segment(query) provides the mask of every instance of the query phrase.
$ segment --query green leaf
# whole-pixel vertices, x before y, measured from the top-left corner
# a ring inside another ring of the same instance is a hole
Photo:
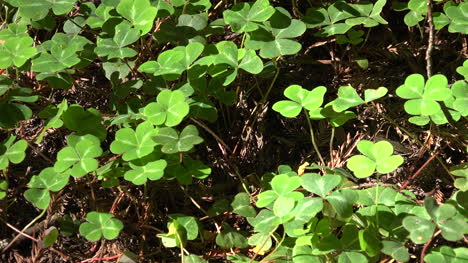
[[[157,98],[157,102],[153,102],[148,104],[143,110],[143,114],[148,121],[154,125],[159,125],[164,124],[169,127],[175,126],[181,123],[184,118],[189,112],[189,106],[187,102],[186,103],[186,98],[182,91],[178,90],[174,91],[168,90],[164,90],[158,94]]]
[[[177,220],[173,220],[168,223],[168,233],[166,234],[159,234],[156,236],[160,237],[162,242],[165,247],[180,247],[184,246],[187,240],[187,232],[184,226],[182,226]]]
[[[169,154],[173,153],[184,152],[190,151],[196,144],[203,142],[203,139],[199,136],[197,128],[193,125],[189,125],[184,128],[180,134],[175,129],[167,127],[160,129],[158,134],[154,138],[154,142],[162,145],[162,152]]]
[[[259,26],[255,31],[249,32],[246,38],[245,45],[248,48],[256,50],[260,48],[260,56],[264,58],[272,58],[280,56],[296,54],[302,48],[301,44],[291,39],[302,35],[306,30],[306,26],[301,20],[291,19],[291,15],[284,9],[279,6],[271,17],[269,23],[266,23],[266,26]]]
[[[341,253],[338,259],[338,263],[349,263],[360,262],[364,262],[362,263],[368,262],[367,258],[362,254],[357,252],[345,252]]]
[[[249,237],[248,242],[248,243],[250,246],[254,246],[260,251],[268,251],[272,246],[272,240],[269,234],[270,233],[256,233]]]
[[[135,28],[140,30],[142,35],[148,33],[151,29],[153,25],[154,20],[158,11],[158,9],[152,6],[149,0],[123,0],[119,2],[119,3],[116,9],[119,14],[131,21]]]
[[[387,93],[388,92],[387,88],[383,87],[379,87],[379,88],[374,90],[372,89],[366,89],[364,94],[365,102],[367,103],[373,100],[375,100],[384,97]]]
[[[464,80],[468,80],[468,60],[465,60],[462,66],[458,67],[457,67],[456,71],[466,79]]]
[[[114,218],[114,215],[107,213],[93,212],[87,213],[86,220],[89,222],[85,222],[80,225],[79,230],[80,234],[84,236],[87,239],[94,242],[98,241],[102,236],[106,239],[110,240],[115,239],[123,228],[123,223],[119,220]]]
[[[283,217],[289,214],[293,209],[295,205],[295,200],[294,198],[281,195],[275,201],[273,208],[274,214],[279,217]]]
[[[93,159],[102,155],[102,150],[100,146],[100,142],[98,138],[90,134],[82,136],[70,135],[68,138],[68,143],[69,147],[66,147],[59,151],[57,156],[57,160],[53,168],[58,172],[62,172],[71,167],[70,174],[75,177],[81,177],[97,169],[99,165],[97,160]]]
[[[7,39],[3,45],[3,47],[0,43],[0,69],[5,69],[13,65],[17,67],[20,67],[25,64],[26,61],[35,55],[37,51],[36,47],[32,47],[33,41],[32,37],[26,36],[26,37],[12,38]]]
[[[313,110],[318,108],[322,105],[324,96],[326,92],[326,87],[322,86],[317,87],[310,91],[307,90],[298,85],[292,85],[284,90],[284,95],[291,100],[287,100],[280,101],[275,103],[272,108],[279,113],[284,116],[290,118],[298,116],[303,108],[309,110]]]
[[[337,98],[330,103],[333,107],[333,109],[337,112],[341,112],[351,107],[357,106],[364,103],[365,101],[360,98],[362,97],[359,96],[354,88],[350,86],[343,86],[338,89],[338,98]]]
[[[300,177],[298,176],[291,176],[291,177],[286,174],[281,174],[276,176],[272,179],[271,184],[273,191],[277,193],[279,195],[285,195],[297,189],[300,185]]]
[[[110,148],[111,152],[117,154],[124,153],[122,157],[124,161],[128,161],[140,158],[152,153],[156,144],[151,137],[156,135],[157,131],[150,122],[143,122],[137,126],[136,130],[129,128],[123,128],[117,131],[115,135],[115,140],[111,143]]]
[[[353,205],[357,202],[358,198],[358,194],[354,191],[350,189],[344,189],[342,190],[334,191],[334,192],[327,196],[327,201],[331,204],[333,208],[340,217],[345,218],[352,216],[353,212]]]
[[[156,160],[158,161],[149,162],[143,165],[139,165],[130,163],[131,170],[125,172],[124,176],[125,180],[130,181],[136,185],[141,185],[145,183],[149,179],[154,181],[160,179],[164,174],[164,170],[168,163],[164,160]]]
[[[7,195],[8,186],[8,182],[5,180],[0,180],[0,199],[2,199],[6,197]]]
[[[366,155],[357,155],[350,158],[347,163],[347,167],[354,173],[356,177],[361,178],[369,177],[373,174],[375,170],[380,173],[384,174],[389,173],[393,171],[401,165],[404,161],[402,157],[398,155],[392,155],[393,151],[393,146],[389,142],[385,141],[380,141],[375,144],[369,141],[363,140],[358,143],[357,147],[359,151]]]
[[[383,247],[381,252],[390,256],[394,259],[400,262],[407,262],[409,259],[409,254],[407,249],[403,244],[393,241],[389,241],[383,240],[382,243]]]
[[[359,230],[358,234],[359,238],[359,241],[361,249],[367,253],[368,255],[372,257],[377,255],[380,253],[381,247],[380,240],[377,238],[375,233],[369,229],[365,229],[363,230]]]
[[[403,219],[402,224],[404,228],[410,232],[410,237],[413,242],[417,244],[423,244],[427,242],[431,238],[433,234],[435,229],[435,225],[431,221],[415,216],[408,216]]]
[[[24,37],[29,37],[29,35],[25,32],[27,32],[27,28],[26,25],[12,23],[8,24],[8,26],[9,27],[0,31],[0,40],[6,41],[7,40],[11,38],[16,39]]]
[[[257,232],[271,232],[275,227],[281,223],[281,222],[277,216],[271,211],[266,209],[264,209],[259,212],[255,218],[247,218],[247,221],[254,227],[254,231]]]
[[[231,26],[231,28],[233,31],[238,33],[249,32],[256,30],[261,22],[265,22],[275,13],[275,9],[271,6],[268,0],[260,0],[253,3],[254,4],[246,3],[241,3],[237,4],[230,9],[223,12],[224,21]]]
[[[453,96],[455,97],[455,100],[453,101],[452,108],[458,111],[463,116],[468,116],[468,83],[465,81],[458,81],[454,83],[453,83],[451,88]]]
[[[250,201],[250,197],[248,194],[244,193],[238,193],[234,198],[234,199],[231,204],[232,210],[232,212],[240,215],[246,217],[255,217],[256,213],[255,209],[251,206]]]
[[[168,80],[174,80],[178,78],[186,69],[182,63],[184,59],[185,55],[184,51],[172,49],[173,50],[168,50],[163,52],[158,56],[157,61],[148,61],[142,64],[138,69],[138,71],[152,74],[155,76],[162,76]]]
[[[101,124],[102,120],[100,112],[98,110],[90,108],[85,111],[80,105],[75,104],[71,105],[63,112],[62,119],[65,127],[73,131],[75,131],[80,135],[91,134],[97,137],[102,141],[106,138],[106,131],[105,127]]]
[[[295,217],[294,221],[299,222],[306,223],[310,221],[317,214],[323,209],[323,203],[322,199],[318,198],[312,198],[308,197],[302,199],[298,201],[293,211],[291,212]]]
[[[441,223],[439,226],[442,235],[446,240],[451,241],[458,241],[462,239],[468,232],[468,224],[465,219],[461,218],[454,218]]]
[[[412,74],[406,78],[405,83],[396,90],[397,95],[406,99],[411,99],[405,103],[404,106],[406,112],[412,115],[432,115],[441,110],[440,106],[436,101],[442,101],[446,99],[450,96],[451,92],[448,87],[447,78],[443,75],[438,74],[433,76],[424,84],[424,77],[419,74]]]
[[[327,174],[323,176],[317,174],[305,173],[301,178],[301,185],[307,190],[312,193],[317,194],[322,197],[326,197],[329,193],[332,190],[336,187],[341,183],[342,179],[339,175],[333,174]]]
[[[2,112],[2,114],[0,114],[0,128],[12,128],[21,120],[26,120],[32,117],[32,110],[28,107],[24,105],[15,103],[0,103],[0,112]]]
[[[140,32],[138,29],[132,28],[128,22],[124,21],[115,26],[115,33],[112,39],[108,38],[97,38],[97,46],[93,51],[99,56],[106,56],[110,59],[115,58],[119,58],[121,59],[135,56],[138,53],[133,49],[126,47],[129,45],[137,41],[140,37]]]
[[[56,227],[51,227],[44,231],[44,236],[42,240],[43,243],[45,247],[48,247],[53,245],[57,239],[59,233]]]
[[[34,189],[29,189],[25,191],[24,195],[25,199],[29,201],[34,204],[37,208],[42,209],[46,209],[48,206],[50,202],[50,194],[48,190],[46,189],[42,189],[32,188]]]
[[[240,233],[233,230],[229,225],[225,224],[223,224],[224,228],[216,237],[216,244],[222,248],[226,249],[237,248],[244,248],[248,246],[247,239]]]
[[[8,167],[9,163],[19,164],[24,160],[25,156],[25,152],[28,146],[27,141],[23,140],[19,140],[15,142],[17,136],[10,136],[6,141],[0,144],[0,171]]]
[[[209,263],[200,257],[196,255],[192,254],[189,255],[184,258],[184,263]]]
[[[54,109],[56,109],[56,113],[45,124],[43,129],[39,135],[36,140],[36,143],[40,143],[42,140],[47,130],[51,128],[58,128],[62,127],[63,123],[61,119],[63,112],[67,110],[68,108],[68,103],[66,99],[63,99],[61,103]]]
[[[424,258],[425,262],[432,263],[450,263],[452,262],[457,263],[466,262],[468,259],[468,249],[464,247],[455,248],[455,249],[451,248],[447,246],[441,246],[440,248],[436,248],[431,250],[431,253],[427,254]]]
[[[29,188],[44,188],[51,191],[55,192],[59,191],[65,187],[68,182],[69,178],[69,174],[65,172],[60,173],[56,171],[53,167],[49,167],[42,170],[37,176],[33,176],[28,184]]]

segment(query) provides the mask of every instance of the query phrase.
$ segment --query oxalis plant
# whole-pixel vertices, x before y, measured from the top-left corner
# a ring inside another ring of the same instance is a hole
[[[107,0],[99,1],[5,0],[1,2],[0,49],[0,128],[0,197],[5,216],[11,203],[24,198],[38,215],[18,231],[23,232],[55,216],[60,217],[58,228],[54,226],[29,239],[63,256],[54,246],[65,236],[76,238],[78,243],[95,245],[110,240],[128,237],[133,231],[144,227],[153,231],[159,243],[183,262],[208,262],[194,252],[194,245],[214,246],[230,254],[224,258],[232,262],[378,262],[382,259],[404,262],[414,261],[415,255],[428,262],[464,262],[468,260],[468,252],[463,243],[468,233],[467,212],[468,168],[465,163],[449,168],[454,180],[455,192],[443,203],[430,196],[421,201],[410,191],[381,181],[408,166],[409,160],[398,154],[390,141],[368,138],[357,141],[354,153],[341,167],[327,166],[329,159],[321,151],[315,126],[320,121],[331,126],[330,155],[334,149],[335,129],[356,122],[362,108],[376,113],[391,122],[375,105],[387,99],[398,100],[410,125],[436,133],[442,125],[462,126],[468,113],[468,60],[455,69],[463,78],[452,83],[445,75],[437,74],[426,78],[420,74],[409,74],[398,87],[363,89],[345,85],[335,88],[288,85],[283,91],[284,98],[270,105],[272,90],[284,87],[276,81],[283,71],[285,57],[297,55],[303,50],[301,37],[309,33],[351,48],[366,45],[372,28],[388,24],[383,11],[388,1],[358,2],[333,1],[324,5],[313,4],[302,14],[294,0],[291,9],[274,5],[268,0],[250,2],[163,0]],[[280,165],[276,171],[264,174],[253,184],[234,168],[242,189],[233,196],[218,200],[210,207],[201,206],[188,190],[193,183],[213,175],[210,165],[203,163],[202,149],[211,147],[206,141],[215,138],[220,148],[232,152],[211,128],[230,118],[229,107],[239,102],[239,81],[247,79],[268,81],[265,89],[257,84],[261,99],[251,116],[257,116],[260,108],[265,107],[285,118],[305,120],[313,154],[311,162],[297,171],[288,165]],[[149,219],[136,223],[129,209],[118,208],[123,196],[150,207],[151,201],[171,183],[193,203],[198,213],[188,214],[187,209],[156,216],[165,223],[153,227]],[[83,75],[90,72],[100,72],[109,90],[94,84],[108,104],[105,109],[85,106],[62,95],[74,92]],[[467,34],[467,3],[447,1],[439,12],[432,12],[434,28],[456,34]],[[393,10],[405,11],[404,22],[410,27],[418,25],[428,13],[427,1],[412,0],[407,3],[393,3]],[[69,192],[82,192],[84,206],[72,217],[57,209]],[[64,139],[52,157],[38,153],[55,135]],[[43,125],[32,138],[21,137],[25,123],[36,121]],[[139,258],[127,251],[114,258],[122,262],[136,262]],[[107,192],[119,195],[109,205],[95,196]],[[38,154],[47,165],[34,165]],[[1,249],[5,251],[15,244],[16,237]],[[355,61],[361,66],[369,63],[364,57]],[[18,169],[25,183],[18,186]],[[440,241],[437,246],[428,247],[436,237]],[[240,220],[234,225],[225,215]],[[33,168],[25,170],[23,166],[31,163]],[[235,38],[225,38],[226,31]],[[423,246],[422,253],[414,247]],[[416,137],[405,130],[408,137]]]

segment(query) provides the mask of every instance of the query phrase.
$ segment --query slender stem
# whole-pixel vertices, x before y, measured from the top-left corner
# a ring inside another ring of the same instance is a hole
[[[43,209],[39,215],[32,220],[29,224],[24,227],[21,231],[23,233],[30,227],[46,213],[47,208],[45,209]],[[18,234],[2,251],[3,252],[4,252],[15,243],[15,242],[21,235],[22,234]]]
[[[241,44],[240,48],[243,48],[244,47],[245,37],[246,39],[246,35],[247,34],[243,33],[242,40],[241,39]]]
[[[432,75],[432,58],[431,56],[433,48],[434,36],[434,27],[432,15],[432,0],[427,0],[427,7],[428,11],[426,17],[427,17],[427,21],[429,25],[429,29],[428,46],[426,52],[426,58],[425,56],[426,62],[426,72],[429,79]]]
[[[272,89],[278,77],[280,70],[275,60],[273,60],[274,65],[276,69],[276,72],[272,81],[267,91],[263,97],[261,101],[261,104],[264,104],[266,101],[268,97],[268,96]]]
[[[188,194],[185,188],[181,185],[180,186],[181,190],[183,191],[185,195],[189,198],[194,205],[207,216],[209,216],[209,215],[205,209],[199,205],[197,201]]]
[[[330,168],[334,169],[333,161],[334,157],[333,159],[333,143],[335,135],[335,127],[332,127],[330,140],[329,144],[330,160],[331,167]]]
[[[311,139],[311,141],[313,145],[315,152],[316,150],[317,155],[320,160],[322,164],[322,165],[326,165],[322,156],[315,141],[314,131],[308,114],[306,110],[304,108],[303,111],[305,115],[309,128]]]
[[[186,10],[186,8],[190,2],[190,0],[187,0],[184,5],[183,7],[182,14],[185,14]],[[182,261],[183,263],[183,260]]]
[[[269,234],[268,236],[257,250],[255,254],[249,262],[250,263],[254,262],[255,258],[258,256],[258,252],[264,247],[268,240],[273,235],[276,230],[277,230],[278,226],[276,226]]]
[[[275,255],[273,254],[278,250],[285,239],[286,235],[286,233],[284,230],[282,238],[278,243],[277,241],[277,244],[271,253],[269,253],[265,258],[264,256],[263,262],[268,262],[267,260],[271,255]],[[274,237],[274,236],[275,235],[271,236]]]
[[[381,174],[377,173],[376,178],[376,193],[375,197],[376,215],[376,222],[377,232],[379,228],[379,215],[378,211],[379,201],[379,191],[380,175]]]

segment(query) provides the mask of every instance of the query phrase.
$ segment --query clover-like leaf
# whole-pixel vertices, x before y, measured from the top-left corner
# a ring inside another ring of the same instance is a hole
[[[24,160],[25,156],[25,152],[28,146],[27,141],[23,140],[19,140],[15,142],[17,136],[10,136],[6,141],[0,144],[0,170],[7,168],[10,162],[15,164],[19,164]]]
[[[441,223],[439,226],[442,235],[446,240],[451,241],[458,241],[462,239],[468,232],[468,224],[465,219],[461,218],[454,218]]]
[[[388,89],[384,87],[379,87],[379,88],[374,90],[372,89],[366,89],[364,92],[364,96],[366,104],[367,103],[373,100],[379,99],[380,98],[386,95],[388,91]]]
[[[90,134],[82,136],[70,135],[68,138],[69,147],[66,147],[59,151],[57,155],[57,160],[53,168],[59,172],[62,172],[71,167],[70,174],[75,177],[80,177],[85,175],[88,173],[97,169],[99,165],[97,160],[93,159],[102,155],[102,150],[100,146],[100,142],[98,138]]]
[[[280,219],[270,210],[266,209],[262,209],[257,215],[256,217],[252,218],[247,218],[247,221],[254,227],[254,231],[257,232],[271,232],[275,227],[281,223]]]
[[[51,128],[58,128],[62,127],[63,123],[61,119],[63,112],[67,110],[68,108],[68,103],[66,99],[63,99],[61,103],[55,107],[54,105],[54,110],[55,114],[45,123],[44,127],[39,135],[36,140],[36,143],[40,143],[42,140],[47,130]],[[40,114],[39,115],[40,117],[44,117]],[[55,111],[56,108],[56,112]]]
[[[162,152],[169,154],[174,153],[182,152],[186,152],[190,150],[197,144],[203,142],[202,138],[197,135],[199,135],[198,130],[194,125],[189,125],[184,128],[180,134],[175,129],[167,127],[160,129],[158,134],[154,138],[154,142],[162,145]]]
[[[250,198],[248,194],[244,193],[238,193],[234,198],[234,199],[231,204],[232,210],[233,208],[232,212],[240,215],[246,217],[253,217],[256,215],[256,211],[250,203]]]
[[[61,15],[69,12],[73,7],[76,1],[77,0],[59,0],[61,1],[53,0],[37,0],[33,1],[25,0],[7,0],[7,2],[16,7],[18,7],[19,15],[22,17],[28,18],[33,21],[37,21],[42,19],[48,15],[50,8],[55,15]]]
[[[240,233],[236,231],[231,227],[225,223],[223,225],[223,230],[216,237],[216,244],[221,247],[225,249],[230,249],[235,247],[238,248],[244,248],[248,246],[248,243],[246,238]]]
[[[268,205],[272,202],[274,202],[273,206],[273,210],[275,215],[281,218],[287,216],[287,215],[291,216],[290,213],[293,209],[296,202],[304,198],[303,194],[299,192],[294,192],[300,185],[300,177],[296,176],[291,176],[291,177],[286,174],[281,174],[274,177],[271,182],[272,189],[259,194],[257,204],[256,202],[257,207],[264,207]]]
[[[317,87],[310,91],[303,88],[298,85],[292,85],[285,89],[284,95],[291,100],[286,100],[280,101],[275,103],[272,108],[279,113],[284,116],[290,118],[295,117],[299,115],[303,108],[307,110],[313,110],[318,108],[322,105],[323,101],[324,94],[326,93],[326,87],[322,86]]]
[[[157,102],[150,103],[144,108],[142,112],[146,119],[151,123],[155,125],[159,125],[164,124],[169,127],[175,126],[181,123],[184,118],[189,112],[189,106],[187,102],[186,103],[186,98],[183,92],[179,90],[174,91],[168,90],[164,90],[158,94],[157,98]]]
[[[457,67],[456,71],[466,79],[464,80],[468,80],[468,60],[465,60],[462,66],[458,67]]]
[[[403,163],[403,158],[398,155],[393,155],[393,146],[389,142],[385,141],[380,141],[375,144],[367,140],[363,140],[358,143],[357,147],[360,152],[365,155],[357,155],[350,158],[347,163],[347,167],[353,172],[355,176],[359,178],[363,178],[371,176],[375,171],[383,174],[392,172],[399,166]]]
[[[271,17],[269,22],[264,26],[260,26],[255,31],[249,32],[246,38],[245,45],[248,48],[256,50],[260,48],[260,56],[264,58],[272,58],[287,55],[292,55],[297,53],[302,48],[301,44],[290,39],[302,35],[306,29],[306,25],[301,20],[291,19],[289,12],[282,8],[278,7],[275,12]]]
[[[468,3],[464,2],[460,2],[457,6],[453,5],[446,8],[445,11],[447,17],[449,18],[450,22],[448,29],[449,33],[457,33],[459,32],[464,34],[468,34],[468,28],[467,30],[468,22]]]
[[[378,0],[375,4],[364,2],[359,3],[355,4],[349,4],[350,8],[356,10],[359,14],[350,18],[345,21],[347,25],[354,26],[362,24],[366,27],[372,27],[376,26],[380,24],[388,24],[388,22],[383,19],[380,14],[387,1],[385,0]]]
[[[269,0],[260,0],[253,3],[239,3],[234,6],[230,9],[223,12],[224,21],[231,26],[231,29],[235,32],[241,33],[246,32],[250,32],[256,30],[261,22],[265,22],[275,13],[275,9],[270,5]]]
[[[417,244],[423,244],[427,242],[432,236],[434,232],[435,228],[435,224],[428,220],[415,216],[408,216],[403,219],[402,224],[404,228],[410,232],[410,237],[413,242]]]
[[[37,51],[35,47],[32,46],[33,42],[34,42],[32,38],[28,36],[23,36],[25,37],[11,38],[7,39],[2,46],[0,43],[0,69],[5,69],[13,65],[17,67],[23,66],[25,62],[36,54]]]
[[[454,83],[453,83],[451,88],[453,96],[455,97],[455,99],[452,104],[452,108],[458,111],[463,116],[467,116],[468,114],[468,83],[465,81],[458,81]]]
[[[354,88],[350,86],[343,86],[338,89],[338,97],[330,103],[335,111],[337,112],[341,112],[351,107],[357,106],[363,104],[365,101],[360,98],[362,97],[359,96]]]
[[[34,204],[37,208],[42,209],[46,209],[48,206],[51,200],[49,191],[46,189],[33,188],[25,191],[24,195],[25,199],[29,201]]]
[[[350,189],[341,189],[343,190],[338,190],[333,192],[329,195],[327,197],[327,201],[331,204],[333,208],[340,217],[344,218],[348,218],[352,216],[353,214],[353,206],[357,201],[359,196],[357,192]]]
[[[94,50],[98,56],[106,56],[110,59],[115,58],[119,58],[121,59],[135,56],[137,53],[136,51],[128,47],[127,46],[137,41],[140,37],[140,32],[138,29],[132,28],[128,22],[124,21],[115,26],[115,33],[112,39],[108,38],[98,38],[97,42],[97,46]]]
[[[50,202],[50,195],[49,191],[57,192],[64,188],[68,182],[69,178],[69,174],[66,172],[58,173],[53,167],[49,167],[42,170],[37,176],[33,176],[28,184],[31,189],[27,190],[24,195],[26,199],[36,205],[39,209],[46,209]]]
[[[402,244],[398,242],[392,241],[387,241],[385,240],[381,242],[383,246],[382,249],[382,253],[389,255],[396,260],[400,262],[407,262],[409,259],[409,254],[407,248]]]
[[[154,20],[158,11],[154,6],[152,6],[149,0],[121,0],[117,6],[117,12],[132,22],[136,29],[138,29],[141,31],[141,35],[148,33],[151,29],[153,25]]]
[[[305,173],[301,178],[301,185],[307,190],[312,193],[318,194],[322,197],[326,197],[329,193],[332,190],[336,187],[341,183],[342,179],[339,175],[333,174],[327,174],[323,176],[317,174]]]
[[[14,23],[10,23],[9,25],[8,23],[8,28],[4,29],[0,31],[0,40],[6,41],[6,40],[11,38],[15,39],[25,37],[29,37],[29,35],[25,32],[27,32],[27,28],[26,25],[18,24]]]
[[[110,148],[111,152],[117,154],[124,153],[122,157],[124,161],[128,161],[140,158],[152,153],[156,144],[151,138],[156,135],[157,131],[150,122],[143,122],[137,126],[136,130],[129,128],[123,128],[117,131],[115,136],[115,140],[111,143]]]
[[[85,222],[80,225],[79,230],[80,234],[84,236],[87,239],[94,242],[98,241],[102,237],[109,240],[114,239],[118,236],[120,232],[124,227],[121,221],[115,218],[114,219],[114,215],[107,213],[102,213],[93,211],[87,214],[86,219],[89,222]]]
[[[132,162],[130,162],[130,167],[133,169],[125,172],[124,176],[125,180],[130,181],[136,185],[140,185],[144,184],[148,180],[157,180],[161,178],[164,174],[164,170],[168,163],[164,160],[158,160],[142,164],[144,165],[135,164]]]
[[[438,74],[431,77],[425,85],[423,75],[417,74],[412,74],[406,78],[405,83],[396,89],[396,93],[400,98],[409,99],[404,105],[405,111],[412,115],[431,115],[436,113],[442,109],[437,101],[442,101],[446,99],[450,96],[451,92],[448,86],[447,78],[443,75]]]
[[[152,74],[155,76],[162,76],[168,80],[174,80],[178,78],[186,69],[182,63],[185,56],[184,52],[180,50],[178,51],[173,49],[169,50],[163,52],[158,56],[157,61],[148,61],[142,64],[138,69],[138,71]]]
[[[184,157],[183,161],[181,165],[172,166],[166,169],[166,177],[175,177],[180,184],[192,184],[193,178],[202,179],[208,177],[211,173],[211,168],[205,165],[201,162],[197,160],[194,160],[188,157]]]
[[[162,244],[166,247],[180,247],[184,246],[187,240],[187,232],[184,226],[182,226],[177,220],[173,220],[168,223],[168,233],[160,234],[156,235],[161,238]]]
[[[230,66],[236,70],[240,68],[252,74],[256,74],[260,73],[263,69],[263,64],[261,59],[256,55],[255,51],[252,50],[238,49],[235,43],[231,41],[223,41],[216,44],[219,54],[215,58],[214,64],[226,64]]]
[[[102,123],[102,118],[100,113],[98,110],[90,108],[86,110],[78,104],[73,104],[68,107],[62,114],[62,118],[64,126],[69,129],[75,131],[80,135],[91,134],[97,137],[102,141],[106,138],[106,130]]]

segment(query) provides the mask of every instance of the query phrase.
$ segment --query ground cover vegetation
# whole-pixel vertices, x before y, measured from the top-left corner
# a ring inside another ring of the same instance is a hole
[[[353,262],[467,262],[468,204],[467,127],[468,103],[468,1],[427,0],[393,1],[293,1],[121,0],[0,0],[0,245],[2,262],[292,262],[296,263]]]

